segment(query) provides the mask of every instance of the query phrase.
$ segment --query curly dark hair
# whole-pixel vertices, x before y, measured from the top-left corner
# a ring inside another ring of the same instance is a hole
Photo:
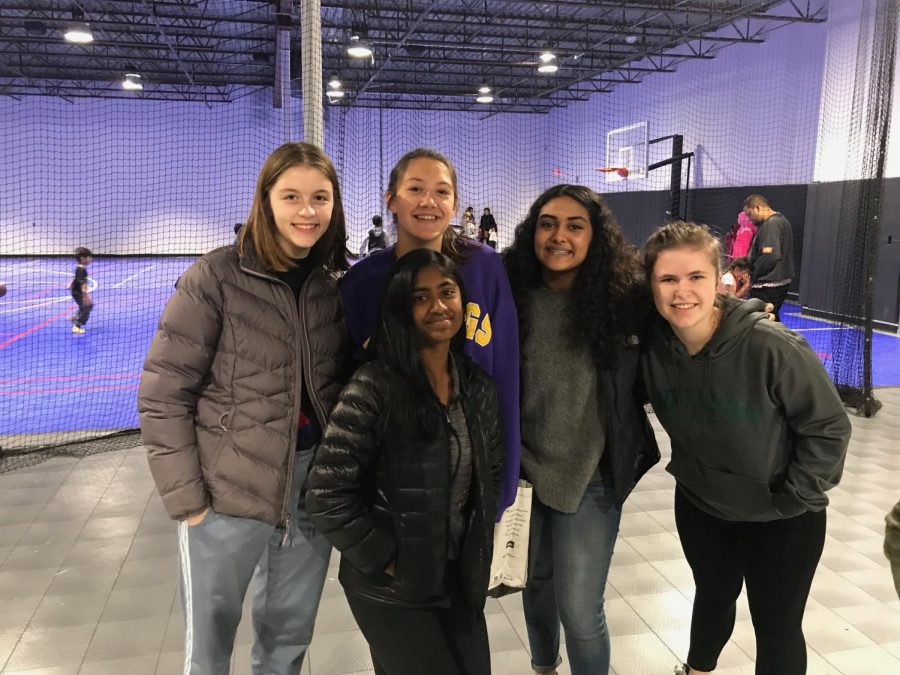
[[[585,260],[579,269],[572,288],[574,305],[568,320],[567,332],[572,346],[587,345],[595,362],[602,368],[613,362],[617,348],[631,335],[643,330],[652,303],[641,272],[637,249],[625,241],[614,215],[601,196],[588,187],[562,183],[547,190],[532,204],[524,221],[516,227],[514,243],[503,254],[518,312],[521,337],[524,342],[528,328],[526,318],[530,291],[541,286],[543,281],[542,268],[535,254],[534,245],[536,226],[543,207],[551,200],[562,197],[572,198],[587,210],[592,230],[592,237]]]

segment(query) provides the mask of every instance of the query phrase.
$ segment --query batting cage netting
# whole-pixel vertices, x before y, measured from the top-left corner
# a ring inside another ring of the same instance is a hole
[[[366,254],[374,215],[392,227],[384,199],[389,173],[403,153],[420,146],[437,149],[453,162],[460,185],[454,228],[502,251],[532,202],[544,189],[559,183],[585,184],[605,196],[630,241],[639,247],[653,229],[673,217],[705,223],[727,244],[727,265],[747,255],[746,236],[760,224],[740,222],[745,199],[756,194],[791,223],[793,268],[780,318],[813,345],[848,404],[867,416],[877,411],[876,387],[900,384],[900,371],[887,350],[896,350],[900,147],[892,142],[897,5],[889,0],[850,2],[586,2],[370,0],[155,2],[0,0],[4,50],[0,50],[0,306],[0,445],[4,454],[20,455],[137,429],[136,393],[146,353],[161,312],[179,277],[199,256],[231,242],[248,214],[258,172],[268,154],[283,142],[303,139],[324,147],[339,171],[351,251]],[[72,42],[65,36],[75,24],[86,24],[93,41]],[[497,225],[491,234],[479,226],[488,213]],[[80,299],[71,289],[84,281]]]

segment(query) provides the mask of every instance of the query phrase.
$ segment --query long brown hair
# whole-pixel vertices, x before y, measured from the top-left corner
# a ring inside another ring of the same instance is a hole
[[[277,229],[269,200],[269,192],[284,172],[296,166],[306,166],[318,170],[331,182],[334,201],[330,225],[310,251],[309,261],[317,266],[322,265],[331,271],[343,271],[349,268],[345,219],[337,173],[331,160],[319,147],[303,142],[291,142],[282,145],[271,153],[260,170],[249,215],[238,236],[237,247],[239,253],[243,256],[248,245],[252,246],[253,253],[266,268],[279,272],[287,271],[294,263],[279,245]]]
[[[450,174],[454,200],[454,213],[458,208],[459,200],[457,175],[452,163],[447,157],[436,150],[429,148],[420,147],[408,152],[401,157],[390,172],[388,185],[385,196],[387,200],[396,195],[398,187],[404,176],[411,161],[418,159],[426,159],[436,161],[444,165]],[[464,261],[465,257],[463,250],[464,246],[456,232],[452,227],[448,226],[442,235],[441,252],[450,258],[456,265]],[[393,218],[395,227],[399,227],[395,214]]]

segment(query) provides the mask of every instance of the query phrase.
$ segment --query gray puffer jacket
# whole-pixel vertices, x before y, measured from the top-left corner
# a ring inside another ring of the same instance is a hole
[[[178,281],[175,294],[168,301],[144,364],[138,400],[142,435],[152,474],[166,510],[173,519],[182,519],[210,507],[217,512],[276,524],[286,520],[301,401],[301,382],[306,388],[320,422],[324,425],[351,370],[349,339],[335,281],[324,269],[314,270],[301,289],[298,312],[290,287],[257,264],[251,255],[239,256],[234,246],[221,247],[200,258]]]

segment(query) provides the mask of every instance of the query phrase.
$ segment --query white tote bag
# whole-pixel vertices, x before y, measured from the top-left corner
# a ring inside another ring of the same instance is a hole
[[[531,484],[524,480],[519,480],[515,501],[503,514],[500,521],[495,525],[493,555],[491,565],[491,573],[488,588],[488,596],[499,597],[524,589],[527,582],[530,523],[533,489]]]

